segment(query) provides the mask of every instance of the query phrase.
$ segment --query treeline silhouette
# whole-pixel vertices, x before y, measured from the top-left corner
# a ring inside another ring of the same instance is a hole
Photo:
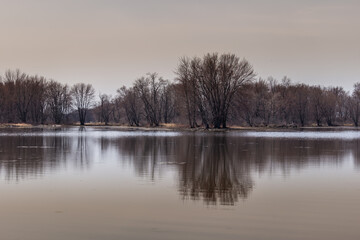
[[[99,94],[97,99],[95,90],[91,84],[78,83],[72,86],[54,81],[38,75],[32,76],[17,70],[9,70],[1,77],[0,88],[0,122],[5,123],[31,123],[38,124],[53,123],[57,124],[79,122],[82,126],[87,121],[108,123],[126,124],[133,126],[158,126],[162,123],[170,123],[185,124],[192,128],[198,127],[213,128],[226,128],[228,124],[235,125],[262,126],[289,126],[324,125],[331,126],[348,124],[359,125],[360,107],[360,83],[355,83],[353,93],[346,92],[342,87],[326,87],[292,83],[290,79],[286,77],[279,81],[271,77],[265,79],[257,78],[253,68],[247,60],[242,60],[233,54],[220,54],[215,53],[206,55],[202,58],[181,58],[175,73],[176,77],[173,81],[165,80],[156,73],[150,73],[136,80],[131,87],[122,86],[117,91],[117,95]]]

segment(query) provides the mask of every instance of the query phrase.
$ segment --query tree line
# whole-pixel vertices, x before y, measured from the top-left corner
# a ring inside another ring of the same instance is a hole
[[[266,126],[332,126],[348,124],[359,126],[360,108],[360,83],[355,84],[352,93],[347,92],[341,87],[323,87],[291,82],[289,78],[285,77],[279,81],[270,76],[266,79],[257,77],[251,64],[245,59],[241,59],[233,54],[227,54],[209,53],[202,57],[181,58],[175,72],[176,78],[172,81],[167,80],[155,73],[150,73],[135,80],[131,87],[122,86],[117,91],[116,95],[100,94],[96,97],[96,92],[91,84],[79,83],[71,86],[37,75],[29,75],[18,70],[8,70],[0,79],[0,119],[1,123],[66,124],[78,122],[83,126],[86,121],[122,124],[127,124],[131,126],[158,126],[162,124],[173,123],[187,125],[192,128],[200,127],[211,128],[225,128],[229,125]]]

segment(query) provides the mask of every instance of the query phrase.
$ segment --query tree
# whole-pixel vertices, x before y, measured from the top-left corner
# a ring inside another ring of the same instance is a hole
[[[247,83],[242,86],[238,91],[237,95],[235,98],[235,105],[239,115],[250,127],[253,127],[255,123],[255,117],[257,109],[256,108],[256,98],[254,88],[254,84]]]
[[[317,126],[321,126],[322,121],[323,117],[323,112],[322,108],[324,99],[324,94],[322,88],[319,86],[315,86],[310,88],[310,95],[311,109],[311,113],[312,117],[315,121],[317,125]]]
[[[254,86],[253,91],[254,89],[255,99],[255,116],[261,124],[266,125],[270,124],[269,123],[270,117],[270,94],[268,86],[264,80],[260,78],[260,79],[253,84]]]
[[[339,122],[346,122],[348,117],[348,110],[347,101],[349,94],[342,88],[344,87],[334,87],[333,90],[334,94],[335,92],[336,100],[336,120]]]
[[[150,126],[159,126],[161,119],[161,100],[163,87],[166,86],[166,82],[163,78],[159,77],[157,73],[149,73],[146,77],[142,77],[136,80],[134,84],[134,89],[137,93],[142,101],[146,118]]]
[[[38,76],[32,76],[31,78],[30,76],[31,84],[31,91],[35,92],[35,93],[30,103],[30,110],[32,121],[32,122],[44,124],[47,118],[47,96],[46,92],[47,88],[47,82],[45,78],[46,77]]]
[[[308,116],[309,95],[308,86],[304,84],[298,84],[294,86],[294,103],[295,119],[298,119],[302,127],[304,127],[307,120]]]
[[[127,120],[130,126],[139,126],[141,117],[142,111],[141,101],[137,91],[135,91],[133,87],[128,89],[124,86],[117,90],[118,94],[117,98],[117,103],[122,105],[124,108]]]
[[[291,98],[292,96],[290,90],[289,91],[291,84],[291,79],[286,76],[284,76],[281,82],[277,87],[277,100],[276,98],[277,106],[278,118],[279,122],[281,122],[286,125],[290,123],[291,113]]]
[[[327,88],[325,89],[324,90],[324,98],[323,105],[322,110],[323,108],[323,114],[325,118],[325,120],[328,126],[332,126],[335,124],[336,114],[336,95],[332,88]]]
[[[192,128],[197,127],[198,125],[196,120],[199,110],[202,109],[201,98],[199,90],[198,82],[198,78],[200,75],[201,59],[195,57],[195,58],[191,59],[187,58],[181,58],[180,63],[176,72],[177,76],[176,80],[180,83],[182,95],[182,97],[184,100],[186,109],[186,113],[189,125]],[[207,122],[203,115],[202,116],[203,121]]]
[[[199,79],[199,83],[201,91],[206,99],[211,112],[211,120],[214,128],[227,127],[227,120],[230,106],[232,102],[234,95],[243,83],[253,80],[255,75],[252,66],[245,59],[240,61],[240,59],[233,54],[223,54],[219,56],[217,53],[205,55],[202,61],[202,73]]]
[[[47,86],[47,102],[49,106],[51,116],[55,124],[59,124],[63,122],[64,118],[64,117],[69,111],[71,107],[71,94],[68,85],[64,85],[53,80],[50,80],[50,81]]]
[[[100,110],[100,114],[101,120],[102,121],[106,124],[104,125],[108,125],[109,121],[110,121],[110,117],[113,111],[114,111],[114,107],[112,103],[111,102],[112,97],[109,95],[105,94],[101,94],[99,95],[100,101],[99,106]]]
[[[17,112],[17,108],[15,104],[15,98],[16,96],[15,91],[16,91],[15,87],[15,83],[16,75],[12,71],[8,70],[3,78],[3,92],[2,90],[3,96],[3,100],[2,111],[4,115],[3,120],[9,123],[17,121],[16,120]]]
[[[123,107],[122,101],[123,101],[121,96],[116,96],[112,99],[111,103],[113,107],[112,116],[112,118],[115,123],[119,123],[122,115],[122,111]]]
[[[277,120],[278,110],[277,105],[278,107],[278,103],[277,101],[279,93],[278,92],[279,84],[278,84],[276,79],[270,76],[271,77],[268,77],[266,81],[267,83],[267,87],[269,92],[268,95],[268,104],[267,102],[268,110],[268,122],[267,124],[275,123]]]
[[[15,104],[17,111],[18,118],[19,118],[21,122],[26,123],[30,107],[30,103],[35,93],[31,88],[31,82],[29,78],[29,76],[17,69],[16,71],[10,71],[10,70],[5,73],[5,76],[8,81],[14,81],[15,97]]]
[[[162,120],[163,118],[164,123],[169,123],[175,116],[176,112],[175,101],[176,97],[175,94],[174,85],[169,83],[168,81],[167,81],[165,86],[163,86],[161,98]]]
[[[78,113],[79,117],[80,125],[85,125],[85,122],[88,109],[92,107],[95,94],[95,91],[91,84],[78,83],[73,86],[71,90],[72,95],[75,107],[77,108]]]
[[[220,56],[216,53],[204,55],[203,59],[195,58],[191,60],[185,59],[181,60],[177,71],[178,79],[183,86],[187,101],[188,111],[189,116],[193,115],[190,110],[191,106],[191,95],[198,97],[192,100],[198,102],[197,106],[202,117],[203,123],[208,124],[207,120],[208,118],[214,128],[227,127],[227,122],[231,105],[235,94],[242,84],[253,80],[255,75],[252,67],[246,59],[241,60],[233,54],[222,54]]]
[[[352,95],[349,99],[349,110],[350,116],[355,126],[358,127],[359,125],[360,106],[360,83],[356,83],[355,85],[354,83],[354,89]]]

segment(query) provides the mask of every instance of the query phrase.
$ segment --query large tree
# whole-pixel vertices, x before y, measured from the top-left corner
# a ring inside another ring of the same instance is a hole
[[[85,122],[88,109],[92,107],[93,105],[94,98],[95,94],[95,91],[91,84],[78,83],[73,86],[71,90],[75,108],[77,109],[79,117],[80,125],[85,125]]]
[[[252,80],[255,75],[253,68],[247,60],[241,60],[233,54],[221,54],[214,53],[205,55],[202,59],[194,58],[191,60],[181,60],[177,71],[178,79],[183,86],[185,95],[189,95],[189,92],[197,90],[187,98],[187,109],[189,116],[191,112],[190,108],[192,103],[188,103],[191,99],[191,95],[197,96],[196,101],[200,102],[197,104],[199,112],[202,116],[204,123],[205,117],[209,118],[210,123],[214,128],[227,127],[227,122],[231,105],[232,105],[235,94],[242,85],[243,84]]]

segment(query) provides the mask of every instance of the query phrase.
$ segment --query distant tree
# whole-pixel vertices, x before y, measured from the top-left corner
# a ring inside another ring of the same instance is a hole
[[[349,110],[350,116],[355,126],[358,127],[359,125],[360,107],[360,83],[356,83],[355,85],[354,83],[354,89],[351,97],[349,97]]]
[[[45,77],[39,76],[32,76],[31,78],[30,76],[31,84],[31,88],[33,92],[35,92],[30,104],[30,110],[32,122],[44,124],[48,116],[47,115],[47,93],[46,95],[47,87],[47,81]]]
[[[323,110],[322,110],[324,98],[324,94],[322,88],[319,86],[314,86],[309,89],[310,93],[311,111],[311,114],[313,119],[316,123],[317,126],[321,126],[323,118]]]
[[[279,94],[278,91],[278,87],[279,85],[276,79],[270,76],[270,77],[267,78],[266,82],[268,87],[267,87],[269,92],[268,95],[268,104],[267,102],[268,110],[268,124],[274,123],[277,122],[278,110],[277,105],[278,107],[278,104],[277,99]]]
[[[251,127],[255,126],[256,112],[257,112],[256,105],[256,99],[254,87],[254,84],[249,83],[245,83],[241,88],[239,88],[236,98],[235,96],[235,105],[239,116]]]
[[[111,104],[113,105],[112,118],[114,122],[119,123],[122,115],[123,104],[123,100],[121,96],[116,96],[112,99]]]
[[[261,78],[254,82],[245,83],[239,90],[235,98],[234,103],[236,107],[238,115],[250,126],[265,125],[265,126],[269,125],[271,121],[275,121],[276,113],[277,109],[276,108],[276,84],[274,79],[270,78],[266,81]]]
[[[174,85],[169,83],[167,80],[165,87],[164,85],[163,88],[161,98],[162,120],[163,118],[164,123],[168,123],[172,121],[172,120],[175,116],[176,112],[176,108],[175,99],[176,99]]]
[[[47,101],[52,119],[53,120],[55,124],[59,124],[63,122],[65,115],[70,112],[71,104],[72,100],[70,90],[68,86],[69,85],[64,85],[53,80],[50,80],[50,81],[47,86],[47,92],[46,90],[47,97]]]
[[[137,93],[143,103],[144,108],[145,116],[150,126],[159,126],[161,119],[161,100],[163,92],[162,91],[167,82],[163,78],[159,77],[157,73],[149,73],[146,77],[142,77],[136,80],[134,84],[134,89]]]
[[[125,111],[126,117],[128,122],[130,126],[140,126],[140,122],[142,111],[142,106],[140,98],[137,91],[134,90],[134,88],[129,88],[129,89],[124,86],[117,90],[118,94],[116,98],[117,104],[122,105]]]
[[[290,79],[286,76],[285,76],[277,87],[277,100],[276,98],[277,106],[278,118],[279,122],[281,122],[286,125],[290,123],[291,123],[291,116],[292,106],[291,108],[292,100],[292,94],[290,91],[290,87],[292,84]]]
[[[0,76],[0,121],[3,122],[4,120],[5,110],[4,112],[5,108],[5,88],[4,84],[2,80],[2,76]]]
[[[118,90],[117,94],[113,99],[110,95],[100,94],[98,104],[94,105],[95,89],[89,84],[79,83],[70,88],[65,85],[38,75],[29,75],[19,70],[7,70],[4,75],[0,76],[0,122],[14,123],[18,122],[31,123],[53,122],[57,124],[63,123],[73,109],[77,110],[80,124],[84,126],[88,110],[98,115],[100,121],[107,124],[111,121],[119,123],[126,119],[130,126],[139,126],[145,122],[151,126],[159,126],[161,122],[167,123],[171,122],[182,123],[187,122],[191,128],[202,126],[206,128],[226,128],[228,124],[247,124],[251,126],[303,126],[314,123],[318,126],[325,124],[329,126],[352,123],[358,127],[360,116],[360,83],[354,84],[354,90],[351,94],[340,87],[324,87],[301,84],[293,84],[288,77],[284,77],[280,82],[270,76],[265,80],[260,78],[255,81],[255,73],[248,61],[240,59],[233,54],[214,54],[207,54],[201,58],[181,58],[176,71],[176,82],[171,82],[163,79],[155,73],[151,73],[136,80],[131,88],[122,87]]]
[[[335,91],[334,93],[333,88],[327,88],[325,89],[324,90],[324,100],[322,105],[322,109],[325,120],[328,126],[332,126],[335,124],[336,114],[336,100],[337,102]]]
[[[5,114],[8,122],[15,122],[18,120],[22,122],[44,123],[46,119],[46,93],[47,83],[46,78],[38,75],[32,76],[26,74],[17,69],[16,71],[9,70],[5,72],[5,76],[2,78],[3,82],[2,87],[2,94],[3,94],[1,111]]]
[[[264,80],[260,78],[258,81],[254,82],[254,86],[253,91],[254,89],[255,103],[255,116],[258,121],[259,122],[265,126],[269,124],[271,112],[270,109],[270,94],[269,89],[267,84]]]
[[[4,115],[3,119],[7,122],[9,123],[14,122],[16,121],[17,111],[17,107],[15,103],[16,95],[15,90],[16,92],[15,85],[15,81],[17,77],[16,76],[20,74],[14,74],[14,72],[9,70],[7,72],[6,70],[4,77],[2,78],[3,82],[3,100],[2,111]]]
[[[180,83],[182,96],[184,100],[186,109],[186,114],[188,121],[190,127],[193,128],[198,126],[196,119],[199,111],[203,109],[202,104],[201,98],[199,90],[198,79],[201,73],[201,59],[197,58],[190,59],[188,58],[181,58],[178,68],[176,72],[177,76],[176,80]],[[207,123],[207,119],[203,114],[201,115],[203,122]]]
[[[344,87],[335,87],[334,86],[333,91],[336,97],[336,119],[339,123],[343,123],[347,121],[348,117],[348,107],[347,103],[349,95],[343,88]]]
[[[14,94],[15,94],[14,98],[14,102],[16,107],[17,113],[17,115],[21,122],[26,123],[27,121],[28,114],[30,109],[30,104],[33,97],[35,93],[32,89],[31,86],[31,81],[29,80],[29,76],[17,69],[17,70],[13,71],[9,70],[5,73],[5,77],[9,82],[13,82],[14,84]]]
[[[85,125],[86,116],[88,111],[93,105],[94,98],[95,94],[95,91],[91,84],[78,83],[73,86],[71,90],[74,105],[78,112],[79,117],[80,125]]]
[[[307,86],[303,84],[298,84],[294,86],[294,103],[295,119],[298,119],[298,121],[302,127],[306,125],[305,124],[308,118],[309,100],[309,93],[308,86]]]
[[[114,106],[112,103],[112,98],[110,95],[104,94],[100,94],[99,96],[100,100],[99,104],[101,121],[102,121],[106,124],[104,125],[108,125],[109,121],[110,121],[110,117],[114,110]]]

